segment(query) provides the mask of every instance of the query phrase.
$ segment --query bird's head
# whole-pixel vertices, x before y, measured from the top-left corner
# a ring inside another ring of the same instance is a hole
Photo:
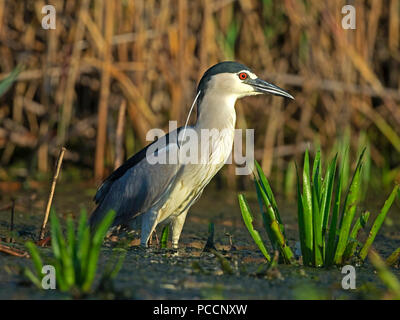
[[[228,95],[234,97],[235,99],[253,95],[263,94],[267,94],[267,93],[292,99],[294,99],[292,95],[277,86],[274,85],[257,77],[249,68],[242,64],[231,61],[226,61],[217,64],[208,69],[204,74],[198,85],[198,92],[201,91],[200,98],[206,94],[211,93],[219,95]]]

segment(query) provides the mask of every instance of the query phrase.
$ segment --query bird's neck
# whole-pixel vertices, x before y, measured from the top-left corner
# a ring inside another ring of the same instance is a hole
[[[227,129],[234,129],[235,127],[236,120],[235,103],[238,97],[231,95],[220,95],[211,93],[204,96],[200,103],[198,110],[199,113],[197,119],[195,126],[196,129],[216,129],[220,130]]]

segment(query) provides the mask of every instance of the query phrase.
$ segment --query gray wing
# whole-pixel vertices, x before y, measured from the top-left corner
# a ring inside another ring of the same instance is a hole
[[[158,203],[173,185],[182,170],[183,166],[176,162],[172,163],[154,163],[155,158],[149,158],[148,155],[163,159],[164,156],[168,162],[169,153],[177,148],[177,137],[182,127],[160,138],[137,153],[129,159],[120,167],[111,174],[102,184],[97,191],[94,200],[98,205],[90,217],[90,225],[93,227],[97,225],[111,209],[116,210],[116,215],[113,225],[118,225],[146,211]]]

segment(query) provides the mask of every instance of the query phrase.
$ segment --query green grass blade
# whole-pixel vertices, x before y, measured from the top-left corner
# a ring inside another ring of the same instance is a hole
[[[60,230],[59,232],[60,227],[58,219],[53,209],[51,209],[50,220],[51,232],[51,236],[52,242],[51,240],[52,249],[54,256],[56,260],[61,260],[61,251],[59,243],[60,242],[58,238],[60,233]]]
[[[164,227],[162,231],[161,242],[160,241],[161,245],[161,249],[166,249],[167,247],[168,240],[169,234],[169,225],[168,225],[164,226]]]
[[[267,251],[261,238],[257,230],[254,229],[253,224],[253,220],[250,208],[245,198],[242,194],[239,194],[238,197],[240,207],[243,219],[248,230],[253,239],[269,263],[271,260],[270,256]]]
[[[317,190],[318,186],[315,184],[313,184],[312,191],[312,199],[313,207],[312,211],[313,215],[313,223],[314,245],[314,259],[316,267],[321,267],[323,264],[323,248],[321,222],[321,216],[319,207],[318,194],[317,196],[318,191]]]
[[[54,210],[51,215],[51,230],[53,250],[55,254],[56,259],[60,261],[61,268],[61,272],[56,276],[63,278],[67,286],[72,286],[75,282],[75,278],[73,261],[71,256],[70,256],[67,248],[65,239],[62,233],[60,224],[57,216]]]
[[[356,210],[357,204],[359,200],[360,188],[360,181],[362,164],[362,160],[365,148],[358,160],[355,171],[350,184],[344,203],[344,205],[340,227],[339,238],[334,260],[337,265],[342,264],[342,260],[345,249],[347,245],[350,230],[351,226]]]
[[[276,214],[276,218],[281,226],[283,224],[282,223],[276,201],[269,183],[261,167],[257,161],[255,161],[255,163],[259,179],[264,190],[264,191],[268,197],[274,210]]]
[[[343,174],[342,176],[343,168],[343,164],[342,164],[339,171],[335,194],[334,207],[333,206],[332,216],[329,229],[328,241],[325,258],[325,266],[329,266],[333,263],[334,257],[336,250],[337,224],[339,215],[341,199],[343,180]]]
[[[361,199],[365,199],[365,198],[368,188],[370,182],[371,166],[371,156],[370,145],[368,137],[366,131],[362,130],[359,135],[358,144],[358,153],[362,153],[362,148],[366,148],[364,159],[363,169],[362,176],[362,182]]]
[[[354,254],[357,247],[357,243],[358,245],[359,243],[357,240],[358,234],[360,229],[365,227],[368,221],[370,214],[371,213],[367,211],[361,215],[354,225],[349,237],[349,240],[344,253],[343,258],[343,262],[344,262],[350,259]]]
[[[74,222],[71,216],[68,216],[67,221],[67,249],[68,253],[72,260],[75,266],[76,254],[76,242],[75,229]]]
[[[23,271],[23,273],[37,288],[42,289],[43,289],[41,281],[30,269],[26,268]]]
[[[305,241],[305,227],[304,220],[305,222],[304,215],[303,204],[303,200],[300,188],[300,180],[297,165],[295,164],[296,169],[297,181],[297,197],[298,217],[298,221],[300,240],[301,250],[303,258],[303,261],[304,265],[309,265],[309,264],[311,260],[310,255],[311,257],[311,252],[307,249]]]
[[[81,209],[80,216],[78,224],[77,233],[77,241],[78,245],[80,243],[80,239],[82,238],[85,231],[88,227],[88,222],[87,213],[85,209]]]
[[[33,264],[38,277],[39,278],[41,279],[43,275],[42,272],[43,263],[38,250],[36,246],[32,241],[29,241],[25,243],[25,245],[29,251],[30,255],[32,259]]]
[[[210,252],[211,249],[215,249],[214,239],[215,237],[215,227],[214,223],[210,221],[208,225],[208,234],[207,241],[203,249],[203,252]]]
[[[333,193],[333,189],[337,163],[337,153],[329,165],[325,177],[323,191],[321,197],[321,203],[320,208],[322,215],[322,226],[321,228],[324,235],[327,228]]]
[[[277,220],[276,212],[275,211],[272,204],[271,204],[270,200],[262,187],[258,181],[255,181],[256,185],[256,189],[262,200],[266,209],[267,216],[268,218],[268,222],[270,222],[273,220]]]
[[[361,228],[365,228],[369,218],[370,214],[370,212],[369,211],[365,211],[359,218],[354,225],[350,235],[351,238],[356,239]]]
[[[337,162],[337,154],[335,156],[329,165],[326,174],[325,179],[323,183],[322,189],[320,209],[321,221],[322,224],[320,228],[322,234],[323,254],[324,261],[326,261],[325,257],[326,255],[326,250],[327,240],[326,242],[327,234],[327,229],[333,193],[333,188],[335,177]]]
[[[288,264],[292,264],[294,261],[294,256],[290,248],[287,244],[285,238],[281,232],[279,224],[277,220],[273,220],[271,224],[271,228],[276,238],[277,242],[279,246],[279,251],[280,251],[285,263]]]
[[[339,153],[342,155],[341,158],[342,174],[343,178],[343,182],[342,191],[345,191],[349,185],[350,167],[350,152],[349,148],[350,144],[350,129],[347,127],[340,141]]]
[[[296,170],[294,162],[291,161],[288,165],[285,175],[284,193],[286,199],[293,199],[294,197],[294,193],[296,181]]]
[[[398,262],[400,262],[400,248],[399,246],[386,260],[386,264],[389,266],[393,266]]]
[[[372,251],[371,251],[369,255],[371,262],[377,270],[378,275],[382,282],[387,286],[394,296],[395,299],[400,299],[400,282],[397,278],[388,268],[385,263],[376,252]]]
[[[90,230],[87,219],[87,214],[86,210],[82,209],[81,212],[79,221],[78,225],[76,249],[76,257],[78,265],[76,272],[76,280],[77,284],[82,285],[84,281],[86,275],[88,259],[87,258],[89,252],[90,246]]]
[[[316,191],[316,195],[319,203],[320,200],[321,188],[321,181],[322,183],[321,174],[321,153],[319,149],[316,154],[316,156],[313,163],[312,176],[312,184]]]
[[[86,270],[86,275],[85,280],[82,286],[83,292],[89,292],[95,277],[99,256],[102,243],[107,232],[109,228],[114,220],[115,214],[116,214],[114,210],[110,210],[106,215],[99,225],[98,225],[92,238],[90,249],[88,255],[88,262]]]
[[[369,235],[365,243],[360,252],[360,259],[363,260],[365,259],[372,244],[378,232],[381,227],[386,216],[395,199],[396,196],[399,189],[399,185],[396,185],[393,189],[389,197],[385,202],[383,207],[378,215],[375,220],[372,227],[371,228]]]
[[[113,269],[109,276],[111,280],[112,279],[115,278],[121,269],[124,261],[126,257],[127,252],[125,249],[117,248],[112,250],[115,251],[119,251],[120,253],[118,257],[117,263],[115,264]]]
[[[312,202],[312,196],[310,176],[309,157],[308,150],[306,150],[304,159],[303,176],[303,191],[302,204],[303,212],[304,224],[305,245],[307,249],[311,254],[310,259],[314,250],[313,227]],[[313,263],[313,261],[308,261],[308,263]]]
[[[292,263],[293,255],[289,247],[287,247],[284,232],[281,231],[283,227],[276,218],[277,216],[271,203],[270,202],[268,197],[261,186],[257,180],[256,182],[256,187],[258,194],[260,194],[265,206],[266,210],[266,214],[262,210],[266,230],[271,241],[279,250],[281,254],[284,259],[285,263]],[[280,228],[276,228],[275,225],[279,227]]]
[[[279,246],[274,236],[270,226],[272,221],[276,219],[275,214],[275,213],[264,190],[261,186],[259,181],[255,179],[254,182],[255,184],[258,201],[260,208],[261,215],[263,220],[263,224],[271,243],[274,250],[278,250]]]
[[[320,208],[321,195],[322,191],[322,187],[321,182],[322,182],[321,165],[321,153],[319,149],[313,162],[312,179],[312,184],[311,182],[312,190],[312,210],[313,218],[314,252],[314,256],[315,266],[319,267],[323,265],[323,256],[324,244],[322,240],[322,218]]]
[[[261,194],[261,189],[260,184],[256,177],[255,176],[254,181],[257,197],[258,202],[261,214],[263,220],[263,224],[266,231],[270,240],[274,250],[278,250],[278,246],[275,242],[269,227],[270,223],[266,213],[264,209],[265,205]]]
[[[55,260],[53,263],[54,266],[56,271],[56,275],[57,287],[60,291],[66,291],[70,289],[70,285],[67,284],[64,278],[63,272],[63,268],[61,264],[61,260]]]

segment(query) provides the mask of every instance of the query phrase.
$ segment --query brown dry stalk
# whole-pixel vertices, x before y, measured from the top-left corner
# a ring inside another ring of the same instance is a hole
[[[115,169],[122,165],[124,156],[123,145],[124,127],[126,115],[126,100],[124,99],[121,104],[118,115],[118,119],[116,132],[115,151],[115,161],[114,165]]]
[[[385,7],[381,0],[357,1],[357,30],[345,30],[341,26],[343,0],[323,2],[319,0],[298,1],[212,0],[190,1],[186,0],[166,1],[135,1],[113,0],[113,35],[108,45],[112,47],[112,59],[106,59],[107,0],[53,1],[57,10],[57,29],[45,31],[35,26],[42,16],[40,11],[44,1],[35,2],[34,6],[23,6],[20,1],[0,0],[0,72],[1,81],[21,62],[30,68],[21,72],[13,89],[9,91],[0,107],[0,155],[3,166],[20,158],[20,147],[29,147],[37,159],[40,172],[49,170],[49,156],[57,145],[64,145],[77,137],[83,137],[93,145],[102,141],[105,120],[106,96],[108,90],[108,113],[117,108],[121,98],[126,99],[126,115],[130,123],[126,137],[127,152],[134,153],[145,140],[146,132],[153,127],[166,128],[168,119],[182,121],[192,101],[197,82],[208,67],[219,61],[234,59],[251,67],[260,77],[279,85],[294,95],[296,100],[292,102],[275,100],[263,117],[254,112],[268,102],[262,98],[250,98],[243,101],[237,119],[238,127],[256,128],[255,144],[264,168],[281,173],[290,159],[283,159],[281,155],[296,156],[295,146],[318,135],[322,149],[330,149],[343,128],[349,126],[356,137],[363,131],[368,131],[373,159],[377,166],[382,166],[385,161],[396,166],[390,154],[400,149],[400,99],[399,52],[400,26],[399,0],[389,0]],[[114,154],[116,139],[112,138],[103,150],[97,148],[97,156],[106,159]],[[273,112],[277,103],[284,103],[279,124],[269,120],[267,112]],[[231,175],[233,168],[224,171],[225,180],[232,186],[237,177]],[[383,134],[383,139],[369,130],[373,123]],[[116,87],[106,85],[107,73],[116,82]],[[87,117],[89,122],[83,131],[81,116]],[[92,108],[102,106],[102,115]],[[57,138],[52,133],[54,129],[58,129]],[[75,144],[75,155],[81,147]],[[58,144],[59,137],[67,142]],[[357,105],[360,100],[367,105]],[[96,123],[100,131],[96,134]]]
[[[108,100],[110,93],[110,87],[111,77],[109,68],[103,67],[102,69],[101,86],[98,113],[98,123],[96,144],[95,165],[95,179],[98,183],[103,179],[104,171],[104,159],[106,144],[107,117],[108,113]],[[111,42],[113,32],[114,16],[114,1],[107,1],[105,6],[106,14],[106,18],[104,36],[103,66],[104,66],[111,65],[112,61]]]
[[[281,111],[283,103],[283,99],[278,99],[275,97],[272,99],[273,103],[272,102],[273,107],[269,114],[268,124],[266,129],[264,143],[264,153],[262,159],[262,167],[266,175],[269,176],[271,173],[272,166],[273,160],[272,162],[274,151],[274,147],[276,139],[277,134],[282,124],[282,120]]]
[[[64,104],[62,108],[62,116],[59,125],[58,138],[60,143],[62,144],[65,142],[68,128],[71,120],[72,114],[72,108],[75,90],[75,84],[77,77],[79,73],[79,64],[81,48],[80,48],[79,44],[82,39],[84,35],[84,20],[83,18],[85,13],[88,9],[89,4],[89,0],[82,0],[81,5],[79,11],[79,18],[77,22],[73,47],[68,74],[64,98]]]
[[[61,166],[66,148],[62,146],[56,165],[56,171],[52,181],[51,189],[48,200],[44,217],[39,237],[39,240],[42,240],[44,237],[45,228],[47,223],[53,198],[57,181],[61,167]]]
[[[6,253],[17,257],[24,257],[28,258],[30,257],[28,253],[25,251],[14,248],[1,244],[0,245],[0,252]]]
[[[153,112],[141,93],[128,76],[110,64],[104,65],[100,60],[91,58],[85,58],[84,61],[88,64],[100,69],[107,68],[109,69],[111,75],[118,81],[125,96],[130,102],[134,103],[137,108],[144,117],[147,123],[148,122],[150,127],[156,127],[158,122],[157,117]]]

